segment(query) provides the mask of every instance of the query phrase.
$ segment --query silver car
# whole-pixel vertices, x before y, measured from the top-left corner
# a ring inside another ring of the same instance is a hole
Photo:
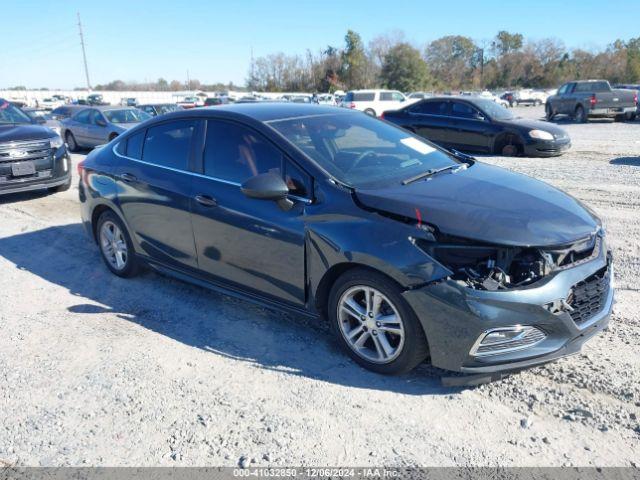
[[[107,143],[128,129],[150,118],[150,115],[136,108],[116,106],[97,106],[82,109],[69,118],[62,121],[63,138],[72,152],[82,147],[93,147]]]

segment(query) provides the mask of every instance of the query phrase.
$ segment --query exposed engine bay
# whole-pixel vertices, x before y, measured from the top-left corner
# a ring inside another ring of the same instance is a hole
[[[602,238],[598,235],[592,235],[571,244],[554,247],[518,247],[483,244],[470,240],[435,234],[436,241],[416,240],[418,246],[453,272],[450,278],[467,287],[476,289],[493,291],[524,287],[535,283],[558,271],[573,267],[597,257],[600,251]]]

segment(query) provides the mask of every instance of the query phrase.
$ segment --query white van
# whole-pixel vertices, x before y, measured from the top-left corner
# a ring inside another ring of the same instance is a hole
[[[372,116],[379,116],[385,111],[398,109],[406,105],[407,99],[404,94],[398,91],[388,90],[370,89],[372,90],[355,90],[347,92],[346,96],[342,99],[341,106],[347,108],[359,110]]]

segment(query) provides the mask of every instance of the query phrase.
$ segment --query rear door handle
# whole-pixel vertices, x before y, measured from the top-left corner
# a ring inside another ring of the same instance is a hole
[[[137,181],[137,177],[134,175],[127,173],[123,173],[121,176],[122,180],[123,180],[126,182],[133,182]]]
[[[199,194],[195,196],[195,200],[200,204],[203,206],[208,207],[213,207],[217,206],[217,201],[213,198],[209,196],[201,194]]]

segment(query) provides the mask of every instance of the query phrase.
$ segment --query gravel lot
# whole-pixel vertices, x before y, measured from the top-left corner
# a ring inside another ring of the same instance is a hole
[[[640,123],[615,124],[605,121],[583,125],[561,122],[573,139],[572,151],[558,159],[488,158],[483,160],[539,178],[568,191],[592,207],[605,220],[616,261],[617,302],[610,328],[587,344],[581,354],[474,389],[449,389],[441,387],[438,372],[425,365],[408,376],[388,378],[363,371],[337,350],[324,324],[278,313],[151,273],[129,281],[110,275],[80,227],[76,188],[58,195],[28,194],[0,198],[0,409],[0,462],[22,465],[230,465],[372,465],[405,466],[498,465],[507,466],[560,465],[640,466],[640,295],[637,282],[640,252]],[[542,117],[542,108],[517,108],[522,116]]]

